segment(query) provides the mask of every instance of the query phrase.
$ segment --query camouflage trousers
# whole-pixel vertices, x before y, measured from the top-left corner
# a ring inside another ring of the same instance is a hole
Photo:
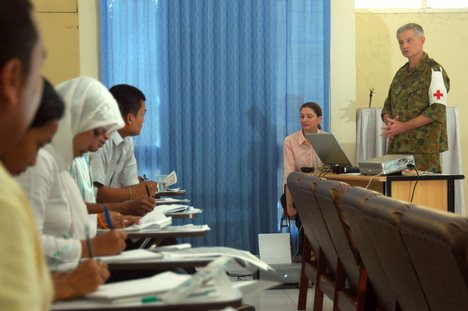
[[[416,168],[420,171],[428,171],[436,173],[441,173],[440,157],[440,153],[416,153],[414,155],[416,166]]]

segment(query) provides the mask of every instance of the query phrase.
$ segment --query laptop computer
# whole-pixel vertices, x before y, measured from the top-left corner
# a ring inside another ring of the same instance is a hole
[[[312,145],[317,154],[321,161],[324,165],[335,166],[348,167],[352,167],[351,163],[341,147],[335,137],[332,133],[305,133],[306,137]]]

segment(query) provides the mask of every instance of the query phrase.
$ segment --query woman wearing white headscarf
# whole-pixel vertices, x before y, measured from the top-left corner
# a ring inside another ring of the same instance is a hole
[[[74,157],[80,156],[98,141],[104,144],[106,133],[122,127],[124,124],[116,101],[106,88],[98,81],[88,77],[79,77],[62,83],[56,87],[58,93],[63,97],[65,104],[65,114],[59,124],[58,130],[51,143],[42,149],[39,153],[36,165],[18,177],[18,180],[29,197],[39,230],[42,234],[43,251],[50,269],[56,271],[65,271],[75,267],[81,257],[88,257],[88,252],[85,246],[87,233],[94,237],[97,225],[96,217],[88,215],[86,206],[81,197],[80,192],[75,182],[68,172],[68,168]],[[125,247],[126,234],[113,230],[92,239],[95,255],[109,255],[120,253]]]

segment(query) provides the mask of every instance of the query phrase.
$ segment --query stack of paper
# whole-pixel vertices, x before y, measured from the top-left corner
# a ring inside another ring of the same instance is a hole
[[[136,231],[144,229],[160,229],[169,226],[172,222],[171,217],[165,216],[164,212],[159,209],[160,208],[155,208],[154,210],[148,213],[141,218],[139,224],[134,224],[130,226],[123,229],[125,231]]]
[[[188,199],[177,199],[170,197],[166,197],[157,199],[156,200],[157,205],[170,204],[177,204],[184,203],[188,203],[191,201]],[[178,190],[170,189],[170,191],[176,191]]]
[[[183,213],[200,213],[201,211],[200,209],[196,209],[191,206],[186,205],[172,204],[171,205],[167,205],[157,206],[156,209],[158,209],[164,213],[165,214],[172,213],[170,214]]]

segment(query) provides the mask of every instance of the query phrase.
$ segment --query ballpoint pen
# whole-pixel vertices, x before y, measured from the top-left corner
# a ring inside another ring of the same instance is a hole
[[[107,224],[108,224],[109,228],[110,229],[111,229],[112,231],[113,227],[109,211],[107,206],[104,207],[104,212]]]
[[[145,186],[147,193],[148,197],[151,197],[150,191],[148,186],[146,183]]]
[[[90,230],[89,226],[86,226],[85,228],[86,238],[88,254],[88,257],[91,259],[93,259],[94,255],[92,246],[92,242],[90,236]]]

